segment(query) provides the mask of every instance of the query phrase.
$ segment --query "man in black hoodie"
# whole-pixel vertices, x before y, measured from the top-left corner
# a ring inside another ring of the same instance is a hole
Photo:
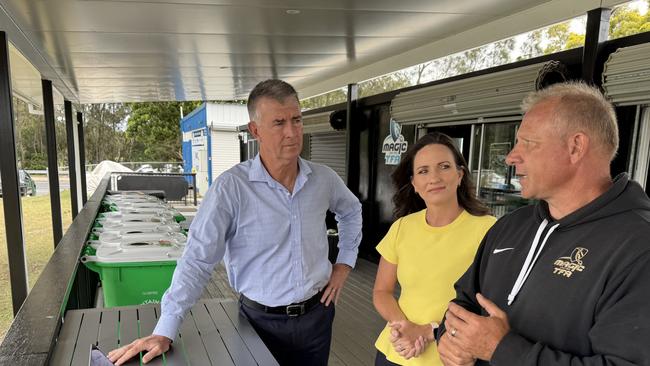
[[[517,143],[507,158],[507,163],[514,166],[522,187],[522,197],[539,199],[537,204],[519,209],[499,220],[486,235],[471,266],[455,285],[457,296],[449,306],[445,322],[438,332],[439,352],[445,365],[650,365],[650,201],[640,186],[623,174],[611,179],[609,166],[619,145],[615,111],[598,90],[579,83],[557,84],[529,95],[523,104],[525,115],[517,134]]]

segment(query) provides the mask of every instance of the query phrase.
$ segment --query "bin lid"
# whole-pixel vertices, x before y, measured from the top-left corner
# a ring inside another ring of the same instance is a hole
[[[110,205],[119,208],[153,208],[168,209],[170,208],[166,203],[162,202],[140,202],[124,201],[119,202],[106,202]]]
[[[109,227],[93,228],[93,234],[97,235],[100,240],[104,234],[109,235],[122,235],[144,233],[166,233],[181,232],[181,228],[179,224],[173,223],[175,224],[162,225],[158,224],[154,226],[138,227]]]
[[[158,230],[161,231],[179,231],[181,226],[176,223],[177,222],[169,221],[162,222],[158,221],[124,221],[106,220],[102,222],[103,228],[94,228],[93,231],[99,231],[97,232],[105,231],[111,229],[131,229],[135,230],[142,229],[142,230],[149,229],[153,229],[159,227],[165,226],[168,228],[160,228],[163,229],[170,229],[168,230]]]
[[[105,263],[123,263],[144,262],[173,261],[177,260],[183,254],[184,245],[178,245],[169,241],[160,240],[158,241],[150,240],[152,241],[144,241],[124,242],[116,246],[100,246],[95,253],[96,262]]]
[[[164,202],[157,197],[149,196],[123,196],[125,197],[119,196],[105,196],[103,201],[107,203],[118,202]]]
[[[137,220],[153,222],[162,220],[166,219],[171,220],[174,216],[174,212],[162,210],[159,212],[135,213],[127,213],[119,211],[111,211],[107,212],[99,213],[96,220],[105,221],[111,220],[116,221],[137,221]]]
[[[116,207],[116,211],[113,212],[118,212],[122,214],[154,214],[162,216],[170,214],[173,216],[179,215],[179,212],[173,209],[162,207]]]
[[[123,234],[106,232],[108,233],[101,233],[98,240],[96,241],[100,247],[105,246],[118,246],[122,244],[131,244],[143,242],[159,242],[164,244],[169,243],[181,246],[185,245],[187,238],[184,234],[177,232],[162,232],[140,233],[129,233]]]

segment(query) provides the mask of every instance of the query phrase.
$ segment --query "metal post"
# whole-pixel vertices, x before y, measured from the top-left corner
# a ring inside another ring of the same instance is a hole
[[[82,202],[84,206],[87,201],[87,187],[86,183],[85,160],[85,144],[83,124],[83,116],[82,112],[77,112],[76,116],[77,122],[79,145],[79,158],[80,162],[79,164],[80,168],[79,177],[81,181],[81,188]]]
[[[587,12],[587,18],[585,38],[585,43],[583,49],[582,72],[582,79],[588,83],[592,84],[596,83],[600,84],[600,76],[603,70],[603,63],[596,62],[599,56],[601,44],[607,40],[609,31],[609,22],[611,14],[611,9],[603,8],[599,8]]]
[[[348,84],[346,110],[346,155],[345,160],[347,183],[348,188],[352,190],[352,192],[358,192],[359,180],[359,162],[358,158],[359,152],[359,139],[358,130],[359,126],[356,125],[353,120],[356,113],[358,94],[358,84]]]
[[[77,179],[76,168],[75,146],[74,133],[74,123],[72,119],[72,103],[66,99],[64,102],[65,119],[66,123],[67,146],[68,156],[68,169],[69,173],[70,189],[72,212],[72,218],[74,219],[77,215],[79,210],[78,205]]]
[[[16,147],[12,100],[12,94],[8,43],[5,32],[0,32],[0,168],[2,184],[2,194],[7,245],[7,250],[13,309],[13,314],[16,314],[27,296],[28,290],[27,272],[23,233],[22,214],[19,187],[19,178],[17,166]]]
[[[193,192],[193,196],[194,206],[197,206],[197,196],[196,177],[196,173],[192,173],[192,178]]]
[[[48,171],[50,195],[54,246],[56,247],[63,236],[62,229],[61,210],[58,171],[57,160],[56,137],[52,82],[49,80],[42,80],[44,116],[47,145],[48,165]]]
[[[480,199],[481,178],[482,172],[483,151],[484,145],[485,132],[486,124],[482,122],[481,127],[481,134],[479,146],[478,168],[476,185],[476,197]]]

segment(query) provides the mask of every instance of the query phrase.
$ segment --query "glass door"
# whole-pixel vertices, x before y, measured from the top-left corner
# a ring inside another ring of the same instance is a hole
[[[514,146],[516,134],[520,122],[506,122],[474,125],[472,142],[473,146],[469,164],[472,171],[474,181],[477,185],[477,196],[488,205],[496,217],[500,217],[522,206],[529,205],[530,201],[521,197],[521,186],[518,179],[514,173],[514,168],[507,165],[505,161],[507,155]]]

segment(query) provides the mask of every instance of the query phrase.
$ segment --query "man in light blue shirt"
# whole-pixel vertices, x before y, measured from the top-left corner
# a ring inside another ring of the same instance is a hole
[[[249,95],[248,108],[250,117],[249,130],[259,142],[259,154],[253,159],[239,164],[219,176],[209,190],[190,229],[187,247],[177,266],[171,285],[162,298],[162,313],[153,334],[109,353],[110,359],[119,365],[142,351],[148,351],[142,358],[146,362],[166,351],[175,337],[186,313],[199,298],[216,264],[223,258],[231,286],[241,294],[240,311],[251,323],[281,365],[326,365],[329,355],[334,308],[349,273],[356,261],[361,235],[361,204],[331,168],[301,159],[299,155],[302,149],[302,119],[296,91],[288,84],[279,80],[267,80],[257,85]],[[325,218],[328,209],[335,213],[339,230],[339,255],[333,267],[329,262]]]

